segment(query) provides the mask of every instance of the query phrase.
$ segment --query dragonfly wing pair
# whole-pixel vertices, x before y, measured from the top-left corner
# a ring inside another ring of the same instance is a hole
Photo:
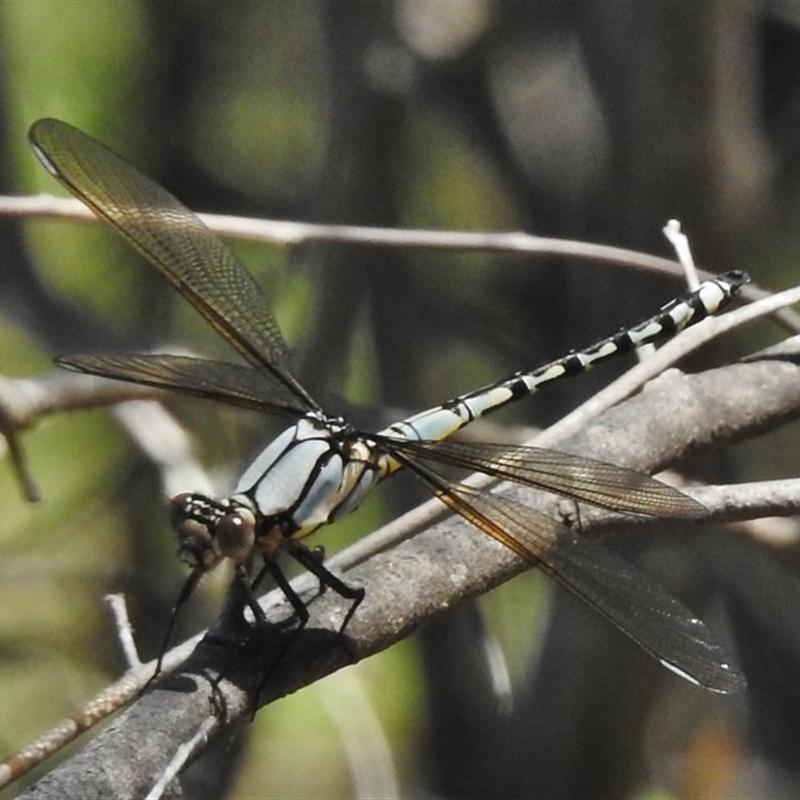
[[[242,356],[258,369],[271,373],[293,393],[305,408],[317,408],[316,404],[284,365],[288,347],[257,283],[228,247],[215,236],[196,215],[165,190],[90,136],[63,122],[53,119],[41,119],[32,126],[29,137],[35,152],[48,171],[111,226],[165,276],[202,315]]]

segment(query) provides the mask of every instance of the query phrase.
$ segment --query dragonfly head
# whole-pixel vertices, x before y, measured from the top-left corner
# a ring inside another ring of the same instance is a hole
[[[183,493],[172,498],[170,513],[172,526],[177,535],[179,546],[178,552],[179,558],[191,567],[201,572],[210,571],[226,557],[237,563],[244,563],[251,557],[255,541],[256,515],[247,498],[243,497],[220,502],[199,494]]]
[[[180,559],[194,569],[204,572],[213,569],[221,559],[214,547],[214,540],[217,523],[223,513],[221,508],[204,496],[183,492],[170,500],[170,517],[172,526],[177,535],[179,544],[178,553]]]

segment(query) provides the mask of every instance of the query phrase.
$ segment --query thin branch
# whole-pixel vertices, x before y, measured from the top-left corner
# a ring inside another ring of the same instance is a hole
[[[58,723],[0,764],[0,789],[12,783],[86,732],[102,722],[135,699],[153,677],[156,664],[154,660],[148,663],[132,669],[97,695],[81,709]],[[198,645],[204,634],[198,634],[165,654],[163,665],[164,672],[168,673],[184,662]]]
[[[120,594],[109,594],[104,598],[114,617],[117,633],[117,637],[126,660],[129,670],[135,670],[141,668],[142,664],[135,641],[133,630],[128,613],[124,595]]]
[[[199,213],[198,215],[212,231],[226,237],[286,246],[316,244],[355,245],[419,250],[473,251],[560,257],[607,263],[674,276],[683,276],[684,272],[680,264],[673,260],[623,248],[580,241],[537,236],[523,232],[500,232],[496,233],[377,228],[362,226],[328,225]],[[0,215],[29,218],[62,219],[90,222],[98,221],[95,215],[79,201],[41,194],[33,196],[0,196]],[[785,312],[775,317],[789,332],[800,332],[800,317],[792,312]],[[770,294],[752,285],[743,288],[741,296],[748,301],[757,300]],[[701,277],[712,277],[712,273],[704,272]]]
[[[206,718],[195,734],[186,742],[180,745],[172,759],[165,769],[164,772],[146,796],[146,800],[160,800],[171,784],[181,772],[189,761],[194,758],[197,752],[207,745],[215,726],[212,718]]]
[[[480,233],[445,231],[379,228],[363,226],[332,225],[238,217],[200,212],[199,217],[214,232],[224,236],[281,245],[334,244],[354,244],[408,249],[469,250],[563,256],[622,264],[637,268],[654,270],[663,274],[682,275],[681,266],[674,261],[625,249],[576,241],[539,237],[520,232]],[[71,198],[58,198],[46,193],[34,196],[0,196],[0,215],[96,222],[96,215],[78,200]]]
[[[210,479],[193,458],[190,438],[183,427],[167,409],[153,400],[172,399],[171,393],[149,387],[58,370],[54,370],[33,378],[15,379],[0,376],[0,433],[9,443],[17,441],[20,434],[51,414],[113,405],[115,414],[140,449],[158,466],[165,495],[172,495],[188,486],[210,492]]]
[[[672,246],[675,251],[678,261],[681,265],[687,278],[689,289],[693,291],[698,287],[700,282],[695,262],[691,250],[688,237],[683,232],[679,221],[674,219],[670,219],[662,230],[665,236]]]

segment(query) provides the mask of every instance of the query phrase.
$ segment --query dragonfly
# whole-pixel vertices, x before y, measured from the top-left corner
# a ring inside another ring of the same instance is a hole
[[[33,150],[46,169],[146,258],[249,364],[237,364],[169,354],[85,353],[58,357],[55,363],[75,371],[169,390],[292,418],[291,424],[248,465],[229,497],[219,499],[196,493],[182,493],[171,500],[171,518],[179,543],[179,557],[192,568],[181,597],[187,597],[201,576],[229,559],[258,623],[267,621],[251,590],[264,574],[271,574],[304,623],[309,613],[276,564],[278,555],[286,552],[330,588],[351,601],[342,631],[364,596],[364,589],[351,586],[325,568],[319,553],[305,544],[305,536],[353,511],[375,486],[403,468],[417,476],[446,506],[569,589],[670,670],[698,685],[723,694],[743,690],[744,678],[705,624],[668,592],[621,557],[558,520],[515,500],[444,477],[438,465],[464,468],[618,512],[660,517],[696,518],[705,508],[685,494],[643,473],[604,462],[548,449],[450,439],[473,421],[608,358],[669,337],[725,307],[749,279],[745,272],[728,272],[673,300],[648,319],[531,371],[523,371],[372,432],[361,431],[339,416],[328,415],[288,369],[288,348],[260,286],[227,246],[175,197],[95,139],[63,121],[42,118],[28,132]],[[257,578],[250,577],[253,562],[261,564]]]

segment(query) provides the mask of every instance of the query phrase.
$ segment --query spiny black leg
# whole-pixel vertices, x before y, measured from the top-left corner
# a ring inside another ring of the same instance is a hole
[[[255,579],[251,581],[247,567],[241,564],[236,567],[234,581],[229,591],[225,609],[219,621],[219,635],[226,629],[230,635],[232,625],[237,627],[239,633],[233,642],[227,635],[224,639],[213,631],[209,631],[208,639],[219,639],[220,644],[236,646],[241,652],[232,655],[226,666],[210,681],[215,689],[241,658],[255,659],[257,663],[265,662],[264,673],[259,681],[253,701],[251,719],[258,709],[258,701],[268,680],[284,657],[295,637],[307,624],[309,617],[307,609],[290,585],[277,564],[270,560],[266,560]],[[286,621],[276,624],[270,623],[258,602],[253,589],[267,574],[271,576],[292,606],[295,614]],[[249,607],[255,618],[255,624],[248,624],[243,615],[245,607]],[[282,632],[296,617],[299,621],[298,626],[288,634]],[[277,650],[273,647],[278,642]],[[262,658],[265,653],[269,658]]]
[[[277,587],[281,589],[286,599],[290,602],[299,621],[299,628],[304,627],[308,620],[309,615],[306,606],[293,589],[276,563],[270,560],[265,560],[264,564],[249,585],[249,591],[255,598],[257,594],[257,589],[267,575],[271,575]],[[293,620],[290,618],[281,622],[275,623],[269,623],[279,628],[289,626]],[[260,625],[262,620],[258,619]]]
[[[313,547],[309,547],[308,552],[309,556],[315,559],[319,564],[323,564],[326,556],[324,545],[316,545]],[[327,588],[327,585],[325,581],[318,578],[318,591],[311,600],[315,599],[323,595]]]
[[[243,598],[246,604],[251,610],[258,625],[266,625],[268,622],[264,613],[253,590],[248,571],[245,565],[240,564],[236,566],[235,574],[235,578],[240,586]],[[261,577],[259,573],[257,580]]]
[[[324,545],[317,545],[312,548],[309,548],[310,555],[316,559],[320,565],[324,564],[326,553]],[[321,596],[327,588],[327,584],[324,580],[318,579],[319,583],[319,590],[317,596]]]
[[[355,588],[348,585],[327,569],[319,559],[318,553],[299,542],[287,542],[287,549],[291,556],[319,579],[321,585],[327,586],[345,599],[353,601],[338,632],[343,633],[353,615],[365,596],[365,590],[361,588]]]
[[[271,661],[269,666],[259,684],[256,695],[251,718],[255,716],[258,706],[258,701],[262,694],[266,685],[275,669],[282,660],[294,640],[306,626],[309,620],[309,613],[304,603],[294,590],[278,565],[273,560],[265,561],[264,567],[256,578],[256,583],[267,571],[271,576],[293,608],[299,624],[287,637],[283,645]],[[292,620],[287,620],[274,627],[282,628]]]
[[[158,678],[162,670],[164,658],[169,646],[179,612],[183,606],[188,600],[196,587],[203,573],[201,570],[195,569],[190,574],[182,586],[180,593],[173,608],[158,656],[154,673],[141,689],[140,694],[142,694],[148,689],[152,682]]]
[[[309,618],[309,613],[306,606],[294,590],[277,564],[273,560],[266,563],[263,571],[268,571],[278,587],[292,606],[298,619],[298,630],[302,630],[308,622]]]

